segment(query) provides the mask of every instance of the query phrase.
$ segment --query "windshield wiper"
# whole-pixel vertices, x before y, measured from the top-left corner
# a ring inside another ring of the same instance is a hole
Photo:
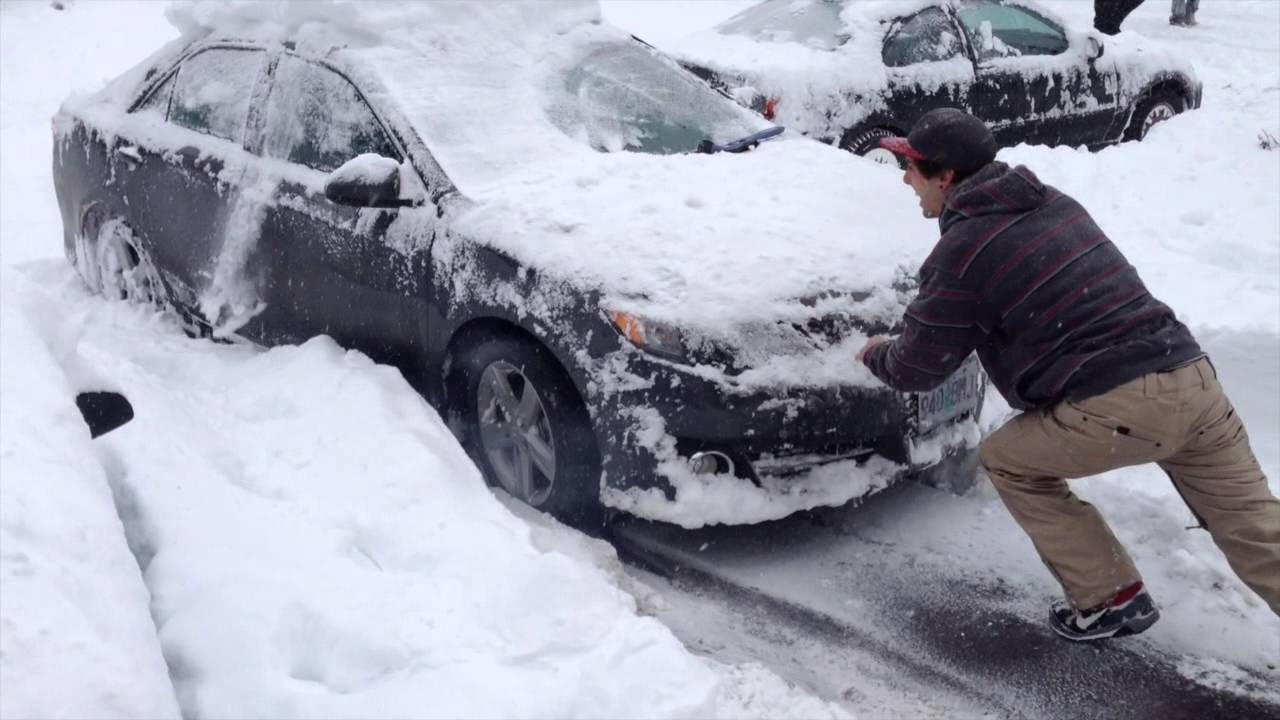
[[[713,154],[719,152],[739,153],[754,148],[761,142],[777,137],[785,131],[785,126],[774,126],[745,137],[722,145],[714,143],[709,139],[702,140],[697,147],[698,153]]]

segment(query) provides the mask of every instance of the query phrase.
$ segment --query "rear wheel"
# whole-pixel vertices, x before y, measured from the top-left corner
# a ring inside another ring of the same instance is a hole
[[[587,411],[569,377],[546,349],[529,340],[513,337],[487,340],[463,351],[447,379],[450,410],[460,422],[464,444],[490,484],[498,486],[514,497],[569,524],[580,527],[598,524],[603,516],[599,498],[601,460]]]
[[[880,139],[895,137],[895,132],[885,128],[873,128],[855,135],[850,132],[840,144],[840,148],[878,163],[905,169],[905,164],[897,155],[879,145]]]
[[[90,290],[98,293],[111,300],[122,300],[163,308],[164,291],[158,274],[153,265],[141,250],[137,239],[125,222],[117,218],[99,218],[95,212],[86,217],[77,245],[76,267],[82,279]]]
[[[1125,140],[1143,140],[1155,125],[1165,121],[1182,112],[1186,108],[1183,100],[1174,91],[1162,90],[1151,94],[1137,103],[1135,109],[1125,133]]]

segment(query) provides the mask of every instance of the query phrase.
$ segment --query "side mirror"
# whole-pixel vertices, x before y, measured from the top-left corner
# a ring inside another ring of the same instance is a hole
[[[1087,38],[1087,58],[1090,62],[1103,56],[1104,52],[1104,47],[1102,41],[1094,35],[1089,35]]]
[[[360,207],[383,207],[399,205],[400,187],[400,166],[395,160],[370,153],[360,155],[333,171],[326,180],[324,190],[326,198],[338,204]]]
[[[93,439],[116,429],[133,419],[134,412],[130,402],[121,393],[106,391],[88,391],[77,394],[75,400],[76,404],[90,430]]]

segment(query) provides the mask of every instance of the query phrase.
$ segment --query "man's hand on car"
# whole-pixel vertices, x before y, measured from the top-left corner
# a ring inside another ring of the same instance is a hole
[[[884,336],[878,336],[869,338],[865,345],[857,353],[856,358],[860,363],[864,358],[867,352],[872,348],[882,344],[892,342],[893,338]]]

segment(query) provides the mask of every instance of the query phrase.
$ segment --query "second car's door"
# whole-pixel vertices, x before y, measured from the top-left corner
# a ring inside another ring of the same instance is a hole
[[[888,112],[900,127],[911,127],[920,116],[932,109],[940,107],[969,107],[974,75],[973,67],[966,54],[963,40],[951,18],[940,7],[929,7],[919,12],[895,21],[886,35],[882,50],[889,85]]]
[[[274,68],[271,91],[262,111],[262,133],[254,144],[263,158],[259,172],[245,184],[258,187],[267,198],[262,219],[262,244],[267,264],[266,309],[255,332],[270,342],[299,341],[318,334],[329,335],[344,346],[359,349],[380,360],[395,361],[416,352],[425,333],[429,248],[437,222],[434,206],[398,207],[357,207],[335,203],[325,196],[323,188],[329,173],[359,155],[373,153],[402,163],[403,154],[355,86],[345,77],[326,66],[286,52]]]
[[[1093,69],[1067,52],[1070,45],[1064,29],[1048,19],[1025,8],[989,0],[964,0],[956,5],[956,13],[969,39],[977,69],[972,111],[989,124],[1001,146],[1022,142],[1055,144],[1087,142],[1085,130],[1100,122],[1108,124],[1115,105],[1095,96]]]

